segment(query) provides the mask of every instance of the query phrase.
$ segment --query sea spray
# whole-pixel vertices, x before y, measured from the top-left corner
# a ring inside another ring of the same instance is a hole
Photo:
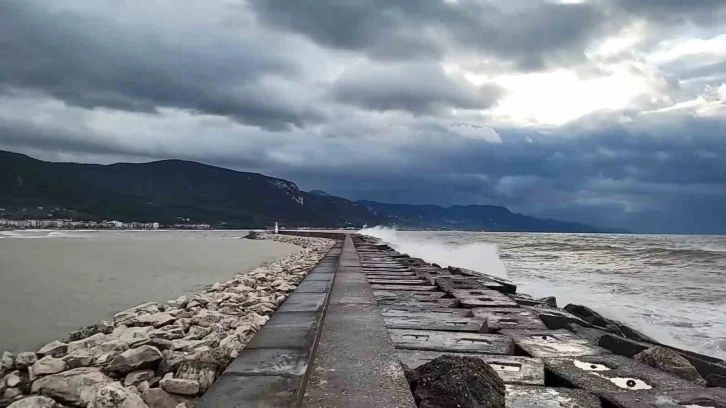
[[[440,264],[442,267],[451,266],[461,267],[499,277],[508,278],[506,269],[499,256],[496,244],[483,242],[460,244],[453,243],[423,235],[419,236],[403,235],[399,234],[396,229],[384,227],[362,229],[359,233],[375,237],[387,243],[400,252],[411,256],[420,258],[428,262]]]

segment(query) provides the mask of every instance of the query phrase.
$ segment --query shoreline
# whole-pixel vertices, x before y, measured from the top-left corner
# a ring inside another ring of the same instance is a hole
[[[204,291],[165,302],[148,302],[114,314],[113,321],[104,321],[71,333],[68,339],[52,341],[38,350],[16,354],[3,353],[0,362],[0,407],[8,406],[31,395],[42,395],[53,399],[50,403],[85,407],[90,404],[106,407],[104,400],[110,396],[130,403],[123,407],[144,408],[168,407],[173,401],[193,406],[196,397],[204,393],[214,381],[216,377],[265,323],[277,308],[332,247],[334,242],[327,239],[259,234],[256,239],[270,239],[299,246],[300,251],[269,264],[235,276],[228,281],[216,283]]]

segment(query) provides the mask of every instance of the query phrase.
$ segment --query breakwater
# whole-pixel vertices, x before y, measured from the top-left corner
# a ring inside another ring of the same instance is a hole
[[[282,236],[262,237],[302,246],[302,251],[270,264],[236,276],[228,281],[215,283],[206,291],[168,301],[146,303],[118,313],[109,321],[101,322],[70,334],[67,339],[52,341],[38,350],[15,354],[4,352],[0,361],[0,407],[50,407],[57,406],[146,408],[188,406],[196,405],[196,397],[204,393],[226,367],[265,324],[271,315],[335,244],[329,239]]]

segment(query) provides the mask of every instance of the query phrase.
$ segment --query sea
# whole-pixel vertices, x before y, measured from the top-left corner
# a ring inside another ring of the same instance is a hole
[[[382,239],[401,252],[446,266],[453,265],[507,278],[518,284],[518,292],[538,297],[556,296],[559,307],[572,303],[588,306],[607,317],[621,321],[664,343],[721,358],[726,358],[726,236],[602,234],[536,233],[515,233],[399,231],[383,228],[370,228],[360,232]]]
[[[22,231],[0,231],[0,351],[33,351],[50,341],[64,338],[72,331],[111,317],[114,313],[150,301],[164,301],[200,291],[218,281],[226,281],[238,273],[247,271],[263,263],[271,262],[301,250],[297,246],[271,241],[261,241],[242,239],[248,231],[62,231],[26,230]]]

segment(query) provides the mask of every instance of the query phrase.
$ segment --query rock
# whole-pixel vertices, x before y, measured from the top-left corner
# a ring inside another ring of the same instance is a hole
[[[221,365],[214,362],[194,360],[189,360],[187,359],[181,362],[176,372],[175,378],[181,379],[192,380],[198,383],[201,393],[206,392],[208,388],[212,385],[217,378],[219,373],[223,370],[224,366]]]
[[[65,361],[61,359],[48,356],[46,356],[34,363],[32,367],[32,373],[36,376],[56,374],[64,371],[67,369],[67,365]]]
[[[7,388],[3,394],[3,399],[6,400],[12,400],[23,395],[22,389],[18,388]]]
[[[82,340],[94,335],[99,334],[108,334],[113,331],[114,327],[113,323],[105,321],[102,321],[97,324],[81,328],[77,331],[70,333],[68,338],[68,342],[72,342]]]
[[[130,348],[133,348],[148,344],[150,341],[149,331],[150,332],[149,328],[143,327],[132,327],[124,331],[119,338],[119,340],[126,342]]]
[[[187,408],[187,407],[186,403],[182,403],[178,404],[175,408]]]
[[[128,344],[124,341],[119,339],[115,339],[90,349],[94,356],[94,364],[97,366],[102,366],[107,364],[119,355],[129,349]]]
[[[157,328],[171,324],[175,321],[175,317],[168,313],[162,312],[151,314],[143,314],[128,320],[125,323],[131,326],[152,326]]]
[[[159,305],[157,302],[148,302],[115,314],[113,318],[115,325],[124,324],[128,321],[140,315],[145,314],[154,314],[160,312]]]
[[[208,327],[196,326],[192,326],[189,330],[187,336],[183,337],[188,340],[198,340],[202,339],[208,335],[212,330]]]
[[[627,326],[620,322],[608,319],[591,309],[581,305],[569,304],[563,309],[569,312],[591,324],[601,328],[603,328],[618,336],[633,340],[654,343],[658,344],[655,340]]]
[[[148,335],[152,338],[159,338],[169,340],[181,339],[181,338],[185,337],[185,332],[183,327],[179,325],[169,325],[152,331]]]
[[[178,307],[183,308],[184,308],[188,305],[189,301],[187,297],[185,296],[179,296],[175,301]]]
[[[211,347],[217,343],[218,345],[218,341],[215,337],[214,339],[192,340],[187,340],[183,339],[177,340],[172,340],[172,346],[171,350],[178,351],[178,350],[185,351],[191,351],[195,349],[200,347],[207,346]]]
[[[538,302],[541,302],[552,308],[557,308],[557,302],[556,297],[552,296],[542,298],[538,299]]]
[[[197,314],[192,317],[192,324],[204,327],[209,327],[211,324],[220,322],[224,317],[221,313],[202,309]]]
[[[480,359],[469,357],[444,356],[435,359],[417,368],[410,377],[412,390],[419,408],[477,408],[481,407],[504,408],[505,404],[505,386],[494,370]]]
[[[105,334],[101,333],[97,333],[81,340],[75,341],[68,343],[67,348],[68,353],[81,349],[87,349],[95,347],[104,343],[108,340]]]
[[[157,373],[162,376],[170,372],[175,372],[180,364],[185,358],[185,354],[181,352],[174,351],[168,350],[162,351],[164,358],[157,369]]]
[[[12,370],[14,366],[15,357],[12,353],[5,351],[0,358],[0,376]]]
[[[63,342],[55,340],[55,341],[49,343],[44,346],[36,353],[45,356],[59,357],[66,354],[68,349],[68,345]]]
[[[146,370],[139,370],[131,372],[127,374],[124,380],[124,386],[129,386],[136,385],[142,382],[147,381],[154,377],[154,370],[144,369]]]
[[[185,398],[180,396],[170,394],[160,388],[152,388],[143,392],[142,397],[143,399],[150,408],[176,408],[177,405],[184,402]]]
[[[25,352],[18,354],[15,360],[15,368],[19,369],[23,369],[31,366],[37,361],[37,357],[35,353],[31,352]]]
[[[140,394],[151,388],[149,381],[143,381],[137,384],[136,383],[136,387]]]
[[[11,388],[19,387],[22,382],[21,372],[16,370],[8,374],[4,377],[3,376],[2,382],[6,387]]]
[[[91,350],[85,349],[81,349],[71,352],[62,358],[70,369],[81,367],[87,367],[93,365],[94,361],[94,354]]]
[[[88,367],[74,369],[60,373],[43,377],[35,381],[32,386],[32,393],[39,394],[49,397],[66,404],[77,406],[84,407],[93,402],[95,396],[100,388],[114,381],[102,373],[98,368]]]
[[[155,366],[163,357],[162,353],[154,347],[150,346],[142,346],[138,348],[125,351],[112,360],[107,367],[109,371],[121,374],[125,374],[132,371]]]
[[[42,396],[32,396],[17,401],[11,404],[8,408],[53,408],[57,406],[55,400]]]
[[[143,400],[134,390],[125,388],[117,383],[112,383],[101,387],[89,408],[149,408]]]
[[[192,380],[180,379],[173,378],[172,374],[168,373],[160,382],[161,388],[169,393],[183,395],[190,395],[192,396],[198,394],[200,390],[200,384],[196,381]]]
[[[691,381],[697,384],[705,386],[706,382],[691,363],[685,358],[675,351],[661,347],[656,346],[642,352],[634,356],[634,360],[677,376],[684,379]]]
[[[153,336],[148,344],[149,345],[157,348],[160,350],[166,350],[171,348],[173,343],[169,340],[164,339],[160,338],[153,338]]]

